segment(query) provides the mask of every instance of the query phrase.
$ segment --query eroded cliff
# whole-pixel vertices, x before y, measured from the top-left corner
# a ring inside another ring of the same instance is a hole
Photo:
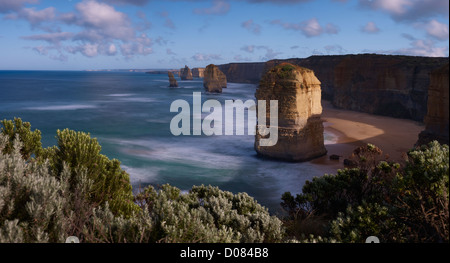
[[[221,65],[218,65],[218,68],[226,75],[228,82],[235,83],[251,83],[258,84],[261,79],[265,66],[265,62],[259,62],[257,63],[233,63]]]
[[[331,101],[333,105],[340,108],[393,117],[410,119],[422,122],[427,112],[428,87],[430,83],[429,73],[434,70],[448,63],[448,58],[440,58],[363,54],[359,55],[323,56],[313,56],[303,59],[272,60],[265,63],[234,63],[218,66],[226,75],[229,82],[246,83],[258,83],[263,73],[278,64],[286,62],[313,70],[317,78],[321,81],[322,93],[323,98]]]

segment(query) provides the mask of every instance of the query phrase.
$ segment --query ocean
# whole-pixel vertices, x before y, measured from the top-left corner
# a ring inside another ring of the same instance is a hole
[[[201,78],[190,81],[182,81],[177,77],[179,88],[168,88],[169,83],[167,75],[158,75],[130,72],[41,71],[40,71],[0,71],[0,120],[18,118],[31,123],[33,129],[41,129],[43,147],[56,145],[56,130],[68,128],[73,130],[87,132],[97,139],[101,145],[103,154],[121,161],[122,168],[129,173],[131,182],[135,190],[150,184],[155,185],[171,184],[186,192],[194,185],[212,185],[233,193],[246,192],[275,214],[280,212],[281,195],[285,192],[300,193],[305,181],[324,174],[337,172],[331,167],[315,162],[289,163],[258,158],[254,149],[254,135],[226,136],[174,136],[170,130],[170,122],[177,113],[170,112],[170,107],[173,101],[182,99],[192,104],[193,92],[202,92],[202,102],[213,98],[225,106],[224,100],[243,100],[253,99],[257,85],[230,83],[222,94],[205,94]],[[326,144],[333,143],[334,137],[330,134],[325,134]],[[209,113],[203,113],[199,118],[205,118]]]

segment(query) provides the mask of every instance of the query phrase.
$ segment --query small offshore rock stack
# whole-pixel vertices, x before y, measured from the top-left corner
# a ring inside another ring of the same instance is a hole
[[[185,68],[180,70],[180,76],[181,80],[193,80],[193,76],[190,68],[186,65]]]
[[[258,127],[256,128],[255,145],[256,152],[260,155],[282,160],[299,162],[308,160],[325,155],[327,151],[324,145],[324,130],[323,123],[321,119],[322,110],[321,101],[321,83],[315,76],[314,71],[287,63],[282,63],[268,71],[262,78],[255,95],[257,100],[266,100],[266,125],[272,125],[269,118],[270,114],[269,100],[278,100],[278,140],[276,145],[264,147],[260,145],[260,140],[269,136],[262,137],[259,133]]]
[[[225,75],[218,67],[213,64],[209,64],[206,68],[204,72],[204,78],[203,85],[206,90],[207,91],[213,93],[222,93],[222,89],[227,87],[227,79]]]
[[[168,72],[169,81],[170,83],[169,87],[178,87],[178,85],[177,81],[174,76],[173,72]]]
[[[449,144],[449,64],[434,71],[430,75],[430,85],[428,91],[428,109],[426,117],[424,118],[425,126],[425,130],[420,133],[417,145],[421,145],[426,144],[434,140],[438,141],[442,144]]]

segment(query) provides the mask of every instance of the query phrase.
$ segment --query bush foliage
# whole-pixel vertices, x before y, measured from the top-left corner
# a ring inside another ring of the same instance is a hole
[[[42,149],[40,131],[31,131],[31,125],[17,118],[12,121],[3,120],[0,135],[0,242],[64,242],[68,236],[77,236],[81,242],[135,243],[139,242],[246,242],[306,242],[310,243],[327,242],[364,242],[368,236],[378,236],[382,242],[449,242],[449,147],[435,142],[409,151],[405,163],[392,163],[383,158],[381,149],[369,144],[355,150],[351,160],[353,167],[340,170],[334,175],[325,175],[305,184],[301,193],[294,197],[290,192],[282,196],[282,206],[289,214],[282,220],[269,214],[268,210],[245,193],[234,194],[211,186],[195,186],[187,193],[167,184],[157,189],[150,185],[133,196],[128,174],[120,166],[120,162],[102,155],[99,143],[88,134],[69,130],[57,131],[57,146]]]
[[[0,134],[0,242],[64,242],[68,236],[76,236],[83,242],[278,242],[283,241],[284,229],[280,220],[270,215],[268,211],[245,193],[234,194],[209,186],[194,186],[189,193],[181,193],[180,189],[165,184],[160,190],[150,186],[133,196],[128,174],[120,168],[120,161],[111,160],[100,153],[101,148],[96,139],[92,139],[89,134],[69,130],[57,131],[57,146],[42,150],[39,131],[31,131],[29,123],[23,123],[19,118],[13,121],[2,121],[5,127]]]
[[[370,144],[355,150],[353,157],[355,168],[339,170],[336,175],[325,175],[305,184],[302,193],[294,197],[288,192],[282,196],[282,206],[288,211],[290,216],[287,221],[292,226],[299,225],[307,218],[327,219],[322,226],[322,233],[328,238],[332,238],[339,242],[364,242],[368,236],[376,236],[385,242],[449,242],[449,212],[448,208],[449,196],[449,145],[441,145],[436,141],[429,144],[409,151],[407,161],[403,164],[391,163],[381,159],[381,150]],[[308,233],[297,233],[294,226],[287,231],[298,238]]]

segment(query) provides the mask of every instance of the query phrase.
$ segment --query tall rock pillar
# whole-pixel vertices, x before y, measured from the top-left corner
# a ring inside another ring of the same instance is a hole
[[[185,68],[180,70],[180,74],[181,74],[180,76],[181,80],[193,80],[193,76],[191,70],[188,66],[185,66]]]
[[[203,84],[206,91],[213,93],[222,93],[222,89],[227,87],[227,79],[225,74],[216,66],[212,64],[211,64],[206,67],[206,68],[204,72],[204,77]]]
[[[447,65],[434,71],[430,75],[430,85],[428,91],[428,109],[427,114],[424,120],[426,126],[424,131],[419,134],[419,140],[417,144],[426,144],[431,141],[436,140],[443,144],[449,144],[449,63]]]
[[[257,100],[265,100],[268,106],[270,100],[278,100],[278,140],[275,146],[260,146],[260,140],[265,137],[260,134],[257,126],[255,140],[255,150],[259,155],[279,159],[290,161],[304,161],[325,155],[327,151],[324,145],[324,130],[321,118],[322,111],[321,100],[321,83],[315,76],[313,71],[308,69],[297,66],[287,63],[283,63],[268,71],[262,78],[255,95]],[[269,119],[270,113],[270,109],[267,105],[266,110],[267,124],[271,124]]]

